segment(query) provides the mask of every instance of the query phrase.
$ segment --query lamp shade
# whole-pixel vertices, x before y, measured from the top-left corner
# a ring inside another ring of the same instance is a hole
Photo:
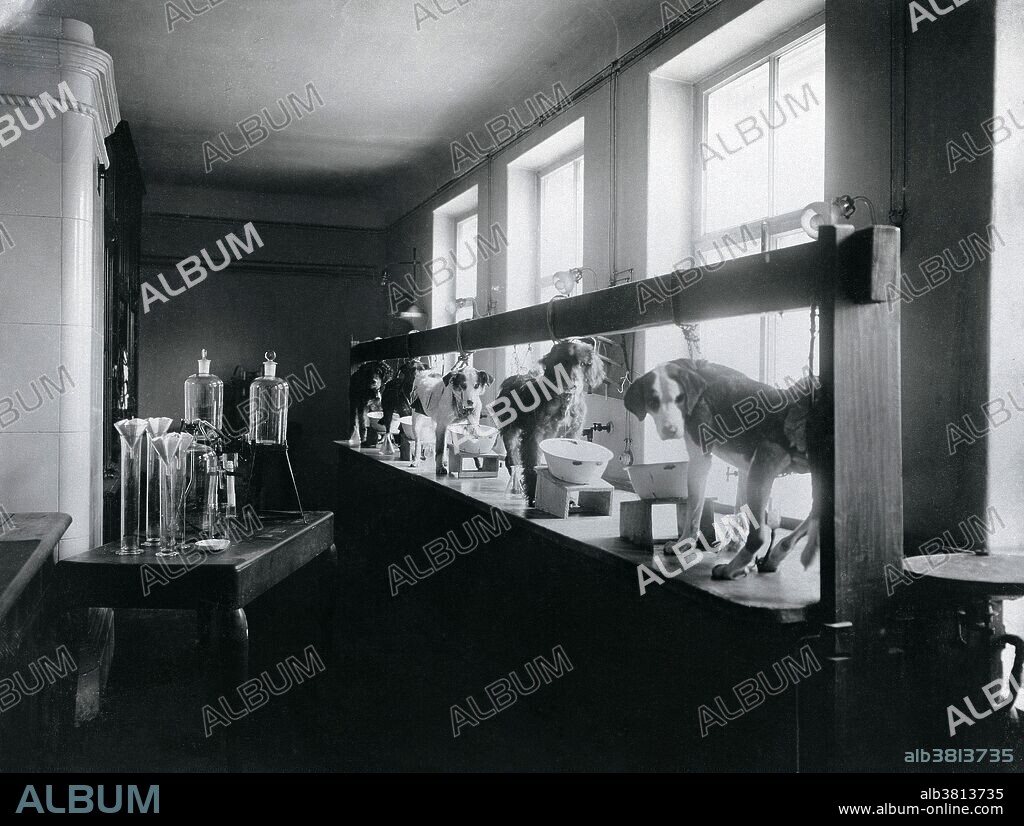
[[[819,227],[826,224],[834,223],[834,219],[830,205],[822,201],[811,203],[806,207],[801,215],[800,224],[805,233],[812,238],[817,239],[819,232]]]

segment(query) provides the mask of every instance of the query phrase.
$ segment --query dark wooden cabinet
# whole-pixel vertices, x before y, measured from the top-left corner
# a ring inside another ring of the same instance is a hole
[[[119,515],[118,505],[119,485],[117,480],[119,451],[118,439],[113,427],[115,421],[138,416],[138,346],[141,276],[141,227],[142,199],[145,191],[141,170],[128,123],[123,121],[105,141],[110,164],[100,174],[104,206],[104,349],[103,382],[104,542],[117,536]]]

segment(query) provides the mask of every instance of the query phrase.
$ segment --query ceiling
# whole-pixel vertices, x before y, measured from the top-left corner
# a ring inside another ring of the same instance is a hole
[[[130,123],[148,186],[160,185],[306,197],[373,201],[386,221],[395,219],[453,176],[450,143],[470,132],[483,137],[485,122],[541,92],[551,96],[556,81],[569,91],[661,27],[659,0],[390,0],[219,0],[191,0],[192,9],[206,9],[190,20],[175,19],[169,33],[167,0],[34,0],[33,12],[75,18],[93,26],[97,45],[112,55],[122,117]],[[226,131],[234,147],[242,144],[235,124],[267,107],[280,118],[277,101],[292,92],[305,100],[307,83],[313,83],[324,104],[245,153],[204,171],[203,143]],[[175,7],[188,13],[187,0],[174,0]]]

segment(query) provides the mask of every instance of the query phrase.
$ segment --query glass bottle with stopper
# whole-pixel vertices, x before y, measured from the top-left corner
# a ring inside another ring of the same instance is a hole
[[[277,376],[276,352],[269,351],[265,354],[266,360],[263,366],[263,375],[256,378],[250,386],[249,409],[249,443],[261,445],[287,445],[287,421],[290,398],[290,387],[287,381]]]
[[[185,410],[184,423],[194,425],[204,421],[218,431],[222,428],[224,389],[223,381],[209,371],[211,362],[207,355],[207,349],[202,349],[197,372],[186,379],[184,387],[185,401]],[[200,440],[207,441],[213,434],[207,434],[200,425],[196,435]]]

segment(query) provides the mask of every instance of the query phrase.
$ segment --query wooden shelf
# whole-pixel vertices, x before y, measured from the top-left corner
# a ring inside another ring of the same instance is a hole
[[[412,469],[407,462],[386,460],[376,449],[361,449],[338,440],[342,461],[368,461],[377,463],[408,478],[409,484],[431,485],[439,496],[451,496],[479,504],[480,508],[497,508],[517,519],[517,527],[539,534],[557,545],[609,563],[624,577],[631,577],[637,599],[643,599],[638,587],[637,566],[643,563],[661,576],[651,554],[619,538],[619,503],[639,499],[635,494],[618,490],[612,491],[612,513],[607,516],[578,515],[560,519],[527,507],[525,500],[509,493],[507,474],[503,471],[497,479],[457,479],[452,476],[436,477],[432,458]],[[810,620],[819,601],[819,571],[817,563],[805,572],[795,551],[783,565],[782,570],[773,574],[751,573],[737,581],[715,581],[709,576],[712,566],[724,560],[709,554],[697,565],[660,584],[648,585],[648,590],[665,589],[724,611],[741,614],[747,618],[781,624],[801,623]],[[664,511],[664,520],[655,526],[666,528],[657,539],[674,539],[675,512]],[[671,574],[681,567],[673,556],[665,561],[665,569]]]

